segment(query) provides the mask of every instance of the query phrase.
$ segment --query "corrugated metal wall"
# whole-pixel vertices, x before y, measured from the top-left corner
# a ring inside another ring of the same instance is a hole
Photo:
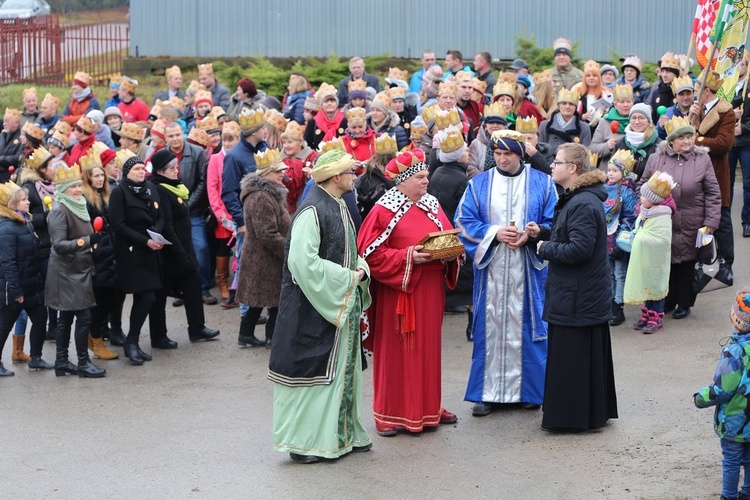
[[[459,48],[470,61],[477,51],[489,50],[494,58],[514,59],[516,35],[535,36],[539,45],[550,45],[559,35],[580,42],[578,55],[583,59],[610,60],[612,49],[618,53],[635,52],[645,61],[655,62],[667,50],[683,53],[687,50],[696,0],[525,0],[512,2],[504,0],[380,0],[373,2],[342,0],[283,0],[279,1],[231,0],[130,0],[131,36],[130,48],[131,56],[211,57],[242,57],[258,55],[281,57],[341,55],[371,56],[387,53],[394,57],[419,57],[423,49],[432,49],[441,57],[448,49]]]

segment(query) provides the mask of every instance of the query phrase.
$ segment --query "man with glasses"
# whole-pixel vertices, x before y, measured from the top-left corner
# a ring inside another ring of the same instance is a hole
[[[426,51],[421,55],[420,61],[422,65],[422,68],[414,73],[410,81],[409,92],[419,94],[422,88],[424,73],[434,66],[439,66],[436,62],[436,54],[432,51]]]

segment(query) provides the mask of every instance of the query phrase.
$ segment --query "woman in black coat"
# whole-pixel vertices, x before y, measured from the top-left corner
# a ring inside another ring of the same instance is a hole
[[[177,342],[168,339],[165,308],[168,295],[175,295],[175,290],[181,291],[188,325],[188,334],[191,342],[214,340],[221,332],[206,327],[203,305],[200,279],[192,242],[191,220],[187,202],[190,194],[186,186],[179,179],[178,161],[176,155],[167,149],[162,149],[153,155],[151,159],[153,176],[151,178],[163,203],[164,223],[164,235],[172,244],[165,247],[162,251],[164,281],[162,289],[157,292],[156,301],[149,316],[149,322],[152,348],[171,349],[177,348]]]
[[[367,215],[383,194],[391,188],[395,186],[394,182],[386,178],[384,173],[385,169],[389,162],[395,158],[396,152],[382,152],[378,151],[379,144],[376,140],[376,154],[368,160],[365,172],[357,178],[354,185],[357,198],[357,205],[363,221]]]
[[[566,143],[558,148],[552,171],[552,179],[565,190],[557,203],[551,231],[530,222],[527,227],[530,236],[542,240],[537,243],[538,254],[549,263],[543,319],[548,322],[548,353],[544,395],[542,428],[551,431],[581,431],[603,427],[609,418],[617,418],[617,410],[609,325],[612,298],[606,240],[607,231],[603,208],[607,195],[603,185],[606,180],[604,173],[591,167],[588,150],[580,144]]]
[[[155,186],[144,179],[147,173],[142,159],[122,151],[117,154],[123,175],[119,185],[112,191],[109,204],[110,222],[114,237],[114,251],[119,285],[124,293],[134,295],[130,316],[129,330],[124,348],[125,355],[133,365],[140,365],[153,358],[140,349],[139,343],[140,331],[156,301],[157,293],[163,287],[161,250],[164,245],[151,237],[146,230],[161,234],[164,230],[165,219],[161,200]]]
[[[52,365],[45,362],[41,357],[46,325],[46,310],[43,304],[44,283],[39,269],[38,256],[38,238],[29,220],[29,201],[25,190],[9,182],[0,187],[0,353],[13,326],[21,311],[25,310],[32,322],[30,343],[31,349],[31,359],[28,367],[33,370],[51,369]],[[0,377],[14,375],[14,372],[5,369],[0,360]]]

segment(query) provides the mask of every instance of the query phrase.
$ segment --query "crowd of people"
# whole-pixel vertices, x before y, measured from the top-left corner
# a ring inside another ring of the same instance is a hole
[[[731,103],[716,97],[723,80],[711,70],[698,82],[687,71],[688,59],[668,52],[660,59],[657,83],[644,80],[640,58],[630,53],[619,67],[588,60],[580,70],[572,64],[572,42],[561,38],[554,42],[554,67],[532,75],[521,58],[496,75],[489,52],[478,52],[469,66],[458,49],[445,53],[445,70],[428,50],[415,74],[391,67],[383,85],[358,56],[349,61],[349,77],[314,87],[303,73],[292,73],[282,99],[267,95],[248,77],[238,80],[234,94],[218,82],[210,63],[198,66],[199,78],[184,89],[180,67],[166,69],[167,90],[157,93],[151,108],[137,96],[138,82],[126,76],[111,79],[109,98],[102,109],[84,72],[74,75],[71,98],[59,116],[60,100],[47,93],[38,108],[35,88],[23,91],[23,110],[5,109],[0,144],[0,275],[5,282],[5,305],[0,310],[0,346],[15,328],[12,361],[27,362],[31,369],[96,378],[107,374],[88,357],[107,360],[119,357],[104,342],[121,347],[133,366],[153,359],[138,343],[147,319],[152,349],[178,348],[168,334],[165,310],[168,297],[185,308],[190,341],[215,340],[220,333],[206,326],[204,307],[218,304],[211,288],[218,286],[222,309],[240,308],[236,340],[241,347],[270,347],[269,377],[274,383],[274,446],[304,464],[370,449],[371,442],[361,421],[362,348],[372,355],[375,424],[379,435],[391,436],[457,422],[441,401],[441,328],[444,311],[465,312],[473,352],[465,398],[478,418],[507,403],[543,411],[542,428],[556,433],[600,428],[618,416],[609,327],[625,323],[624,304],[639,304],[642,314],[632,327],[650,335],[663,330],[667,311],[676,321],[688,317],[697,297],[692,284],[698,256],[698,232],[716,237],[722,277],[731,284],[734,255],[730,210],[735,166],[749,169],[750,114],[744,109],[747,54],[743,56],[736,99]],[[426,235],[455,228],[465,254],[434,259],[424,245]],[[750,237],[750,175],[744,175],[743,237]],[[41,358],[45,338],[57,341],[54,366]],[[126,334],[121,319],[125,295],[133,295]],[[74,318],[77,365],[67,359]],[[24,353],[26,320],[31,319],[30,356]],[[258,339],[254,328],[265,323],[265,335]],[[0,375],[13,375],[0,362]]]

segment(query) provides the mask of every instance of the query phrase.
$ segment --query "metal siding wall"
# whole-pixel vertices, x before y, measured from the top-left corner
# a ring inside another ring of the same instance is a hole
[[[425,48],[434,50],[441,59],[448,49],[459,48],[469,62],[477,51],[489,50],[494,58],[511,59],[515,57],[516,36],[534,36],[540,46],[550,45],[555,38],[563,36],[579,42],[579,53],[584,59],[610,60],[612,49],[620,54],[635,52],[645,61],[655,62],[668,49],[682,54],[687,50],[695,2],[682,0],[631,0],[624,2],[609,0],[526,0],[522,2],[499,2],[495,0],[436,0],[429,3],[418,0],[380,0],[376,6],[342,0],[263,2],[256,0],[159,0],[158,12],[154,11],[154,0],[131,0],[131,56],[135,56],[136,46],[141,56],[206,57],[242,57],[258,55],[286,57],[327,56],[331,54],[371,56],[388,52],[391,56],[417,58]]]

